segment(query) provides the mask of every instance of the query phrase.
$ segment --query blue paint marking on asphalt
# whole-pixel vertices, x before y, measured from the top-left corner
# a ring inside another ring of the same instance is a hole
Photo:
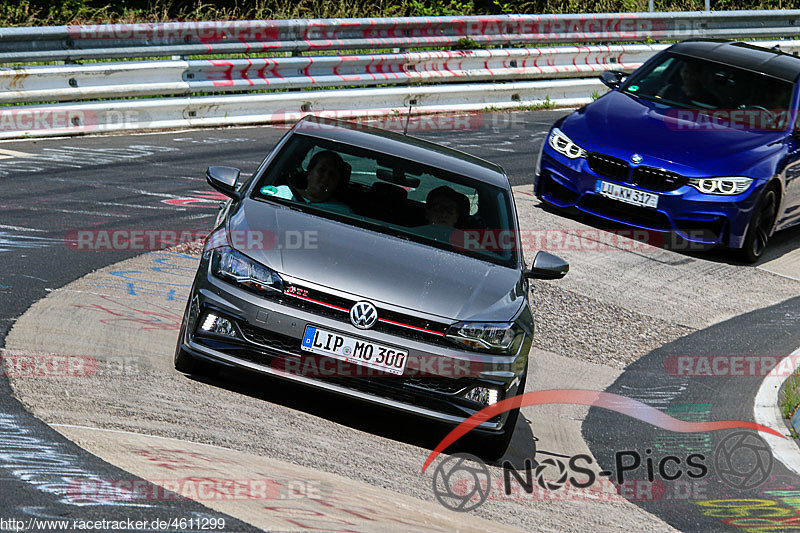
[[[130,278],[129,274],[137,274],[141,275],[143,273],[141,271],[132,270],[128,271],[114,271],[110,272],[111,275],[135,282],[147,283],[166,286],[183,287],[191,287],[191,283],[185,284],[174,283],[164,282],[160,282],[146,279],[131,277]]]
[[[171,289],[165,292],[163,291],[154,291],[147,289],[139,289],[141,293],[148,294],[163,294],[167,301],[175,301],[176,289]],[[126,285],[128,294],[135,296],[139,295],[135,286],[134,282],[128,282]]]

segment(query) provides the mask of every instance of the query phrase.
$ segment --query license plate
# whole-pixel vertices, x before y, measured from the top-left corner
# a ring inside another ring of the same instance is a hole
[[[597,179],[595,189],[596,193],[616,200],[634,205],[653,208],[656,208],[658,204],[658,195],[619,185],[607,182]]]
[[[408,354],[406,350],[399,349],[321,329],[314,326],[307,325],[301,345],[302,350],[324,355],[352,363],[398,375],[402,374],[406,365]]]

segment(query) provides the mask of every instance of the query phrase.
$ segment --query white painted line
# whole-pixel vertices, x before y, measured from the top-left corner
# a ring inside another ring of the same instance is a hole
[[[46,232],[46,230],[31,228],[22,227],[10,225],[6,225],[0,224],[0,229],[7,229],[16,231],[39,232]]]
[[[768,269],[758,265],[757,269],[764,271],[777,276],[796,281],[800,281],[800,278],[794,277],[793,276],[774,271]]]
[[[178,210],[185,211],[186,209],[177,208],[173,207],[157,206],[150,206],[146,205],[132,204],[112,202],[93,202],[94,204],[99,205],[103,205],[125,207],[135,208],[140,209],[163,210],[168,210],[173,211]]]
[[[9,159],[17,157],[23,157],[21,158],[30,157],[34,154],[5,149],[0,149],[0,159]]]
[[[778,396],[781,385],[800,365],[800,347],[773,368],[763,381],[755,398],[754,411],[755,421],[780,433],[787,436],[787,438],[780,438],[774,435],[764,434],[759,435],[769,444],[774,456],[790,470],[800,475],[800,447],[789,435],[778,405]]]

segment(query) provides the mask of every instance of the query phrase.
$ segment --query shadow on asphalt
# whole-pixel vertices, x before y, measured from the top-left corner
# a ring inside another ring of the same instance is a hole
[[[661,243],[659,247],[692,258],[719,263],[734,265],[751,265],[738,259],[736,251],[714,246],[705,246],[695,243],[690,243],[678,236],[660,238],[663,234],[656,232]],[[753,266],[758,266],[766,262],[779,258],[800,246],[800,226],[779,231],[773,234],[763,255]],[[573,220],[604,231],[615,232],[623,228],[627,231],[637,229],[626,226],[584,213],[571,210],[564,210],[556,208],[540,201],[536,207],[550,214]]]
[[[307,413],[364,432],[428,449],[432,451],[453,427],[445,424],[319,389],[284,381],[279,378],[230,368],[219,367],[219,375],[214,377],[190,375],[186,377],[203,383]],[[488,464],[502,464],[506,459],[521,469],[525,458],[531,459],[535,454],[535,438],[524,416],[520,414],[510,446],[504,457]],[[459,441],[446,450],[447,454],[465,452],[480,456],[478,450],[468,448]],[[427,456],[420,461],[420,470]],[[315,437],[309,434],[309,441]]]

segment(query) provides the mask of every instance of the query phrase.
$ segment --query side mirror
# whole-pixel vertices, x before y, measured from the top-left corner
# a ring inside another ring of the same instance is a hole
[[[532,267],[524,271],[523,275],[527,278],[536,279],[560,279],[564,277],[569,270],[569,264],[562,259],[554,255],[544,251],[539,251],[535,257]]]
[[[223,194],[236,200],[241,200],[242,194],[236,188],[240,174],[240,170],[236,168],[224,166],[211,166],[207,168],[206,177],[209,184],[215,189]]]
[[[616,90],[622,82],[623,78],[627,76],[627,74],[621,71],[612,70],[608,70],[603,72],[599,79],[612,90]]]

